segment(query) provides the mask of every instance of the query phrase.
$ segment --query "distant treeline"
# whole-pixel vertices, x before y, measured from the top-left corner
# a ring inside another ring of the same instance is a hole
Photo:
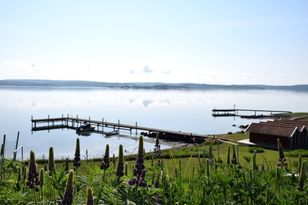
[[[308,92],[308,84],[296,85],[284,85],[280,86],[268,85],[233,85],[211,84],[183,83],[113,83],[107,82],[85,81],[77,81],[55,80],[0,80],[0,87],[29,87],[52,88],[106,88],[129,89],[144,89],[167,90],[207,90],[211,89],[230,90],[288,90],[293,91]]]

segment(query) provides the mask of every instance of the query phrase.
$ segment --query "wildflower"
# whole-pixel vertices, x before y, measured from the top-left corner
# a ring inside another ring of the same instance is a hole
[[[21,170],[22,169],[18,168],[17,173],[17,180],[15,184],[15,190],[20,191],[21,189],[21,182],[22,184],[21,179]]]
[[[124,162],[123,149],[123,145],[120,145],[119,147],[119,151],[118,162],[116,172],[116,176],[120,177],[119,178],[123,176],[124,174]]]
[[[46,171],[47,173],[48,169],[48,162],[45,162],[44,165],[44,171]]]
[[[6,139],[6,135],[4,135],[3,138],[3,142],[1,146],[0,156],[3,158],[4,158],[5,151]]]
[[[235,165],[238,164],[237,152],[236,151],[235,145],[232,145],[233,151],[232,160],[231,158],[231,163]]]
[[[297,188],[299,191],[303,191],[304,189],[304,182],[307,176],[306,176],[307,174],[306,173],[308,168],[307,165],[308,162],[307,161],[303,161],[301,167],[300,175],[299,179],[299,183]]]
[[[279,157],[278,161],[277,166],[283,168],[283,167],[287,167],[287,165],[286,158],[285,158],[281,143],[279,138],[277,138],[277,144],[279,153]]]
[[[52,175],[55,171],[55,167],[54,154],[53,147],[50,147],[49,149],[49,153],[48,164],[49,174]]]
[[[69,171],[69,158],[66,158],[65,163],[65,173],[68,173]]]
[[[256,163],[256,152],[257,154],[256,150],[254,150],[253,157],[253,170],[256,171],[258,170],[258,167]]]
[[[108,169],[110,165],[109,150],[109,144],[106,145],[105,154],[101,163],[101,164],[100,168],[104,170]]]
[[[40,184],[39,181],[39,174],[37,169],[37,165],[35,161],[35,153],[32,151],[30,151],[30,155],[29,168],[28,179],[26,185],[27,183],[27,187],[28,186],[33,189],[34,188],[38,188],[36,187]]]
[[[158,160],[158,165],[160,165],[161,150],[160,147],[161,147],[159,141],[159,132],[157,132],[156,137],[156,141],[154,151],[155,155]]]
[[[300,173],[301,169],[302,162],[302,158],[301,155],[299,155],[298,160],[298,173]]]
[[[264,172],[265,170],[264,164],[262,164],[261,167],[261,172]]]
[[[87,205],[93,205],[94,204],[93,195],[93,191],[91,187],[88,188],[87,197]]]
[[[70,169],[67,181],[66,188],[63,200],[62,199],[62,204],[65,205],[71,205],[73,201],[74,196],[73,191],[73,180],[74,172],[75,171],[71,170]]]
[[[40,188],[42,189],[44,185],[44,170],[42,167],[40,170],[40,181],[39,179],[40,184]]]
[[[135,164],[135,168],[133,170],[134,179],[133,177],[129,182],[130,185],[134,185],[143,187],[147,186],[147,184],[144,178],[146,174],[146,172],[144,164],[144,149],[143,140],[143,136],[140,136],[139,142],[139,146],[137,159]]]
[[[214,159],[213,152],[212,151],[212,147],[210,144],[208,155],[208,160],[210,163],[211,165],[213,163]]]
[[[112,158],[113,166],[115,166],[116,162],[115,158],[115,154],[113,154]]]
[[[127,176],[128,176],[128,165],[129,164],[125,163],[124,168],[124,175]]]
[[[227,163],[229,166],[230,162],[230,146],[228,146],[227,157]]]
[[[154,183],[154,187],[157,188],[161,187],[160,186],[160,183],[161,173],[162,172],[158,173],[157,177]]]
[[[75,152],[74,163],[73,163],[75,171],[80,165],[80,142],[78,137],[76,140],[76,147]]]

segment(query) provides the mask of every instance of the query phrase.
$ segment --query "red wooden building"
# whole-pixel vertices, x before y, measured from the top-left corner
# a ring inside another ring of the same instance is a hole
[[[261,146],[269,147],[273,148],[277,148],[277,138],[279,138],[282,144],[283,148],[287,149],[308,148],[308,121],[302,121],[282,119],[283,120],[277,120],[257,123],[253,123],[246,129],[249,133],[250,141],[251,142]]]

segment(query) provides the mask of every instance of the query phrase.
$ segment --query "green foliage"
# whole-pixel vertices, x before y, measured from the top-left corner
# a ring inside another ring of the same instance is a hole
[[[78,176],[75,175],[73,170],[66,174],[65,161],[58,161],[57,168],[52,176],[47,174],[41,169],[38,190],[29,188],[26,184],[27,173],[34,169],[29,167],[33,166],[38,170],[35,160],[34,152],[31,152],[30,159],[27,166],[20,162],[6,159],[3,165],[4,177],[0,184],[0,204],[59,204],[63,201],[63,204],[271,204],[308,204],[307,172],[308,164],[304,157],[300,169],[300,177],[295,174],[300,167],[294,166],[289,170],[272,167],[271,162],[276,162],[280,152],[267,150],[263,153],[250,153],[248,147],[233,147],[221,144],[219,148],[224,160],[220,163],[216,160],[211,161],[209,151],[214,157],[218,151],[215,146],[203,146],[185,147],[180,150],[168,150],[168,159],[164,159],[160,165],[150,162],[149,154],[144,155],[143,138],[140,137],[138,155],[134,157],[134,161],[125,160],[124,166],[126,170],[120,179],[115,174],[119,168],[123,147],[119,149],[119,154],[117,166],[111,166],[107,169],[100,170],[101,157],[98,161],[90,161],[81,165],[78,169]],[[243,167],[227,164],[228,149],[230,164],[232,157],[237,164],[240,160]],[[134,178],[139,184],[128,184]],[[265,153],[269,153],[269,160],[261,155]],[[190,154],[188,158],[183,158],[183,154]],[[245,158],[249,159],[249,163],[244,163]],[[146,182],[145,186],[140,186],[141,182]],[[34,196],[39,196],[36,201]],[[45,167],[42,163],[40,168]],[[273,155],[273,161],[270,160]]]

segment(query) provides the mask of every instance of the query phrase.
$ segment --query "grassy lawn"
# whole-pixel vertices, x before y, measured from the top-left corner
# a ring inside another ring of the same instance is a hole
[[[225,163],[227,160],[227,155],[229,146],[232,154],[232,145],[225,143],[216,144],[211,142],[199,145],[192,145],[183,147],[179,147],[167,150],[163,150],[161,155],[165,166],[168,173],[173,174],[176,166],[177,168],[181,165],[182,174],[188,176],[192,173],[193,169],[197,169],[201,160],[203,160],[203,156],[207,156],[208,151],[211,145],[214,157],[217,161],[218,157]],[[257,150],[258,152],[256,160],[259,167],[263,164],[264,168],[275,168],[278,161],[279,155],[278,151],[264,148],[244,146],[245,145],[238,145],[238,151],[240,163],[243,167],[250,167],[252,163],[253,150]],[[301,155],[304,159],[308,159],[308,150],[293,150],[291,151],[285,151],[285,155],[290,169],[296,170],[298,164],[298,156]],[[100,159],[93,160],[82,160],[80,169],[79,171],[81,175],[92,171],[97,171],[100,166]],[[217,137],[222,138],[234,143],[242,139],[247,139],[248,135],[245,133],[236,133],[232,134],[220,135]],[[129,170],[133,168],[135,161],[136,155],[131,155],[125,157]],[[147,152],[145,156],[146,160],[145,164],[151,166],[152,160],[152,154]],[[56,166],[64,167],[64,162],[58,162]],[[72,165],[71,161],[70,165]]]
[[[296,113],[291,113],[287,115],[288,118],[302,120],[308,120],[308,113],[306,112],[294,112]]]

